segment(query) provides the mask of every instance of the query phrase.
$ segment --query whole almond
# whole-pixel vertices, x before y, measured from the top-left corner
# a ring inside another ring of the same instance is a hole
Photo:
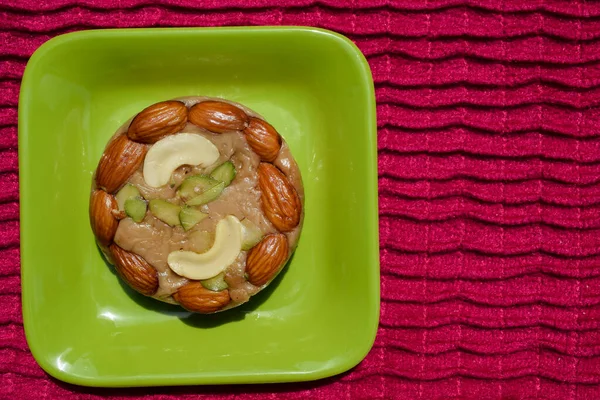
[[[152,144],[164,137],[181,131],[186,126],[188,115],[188,110],[184,103],[177,101],[165,101],[151,105],[140,112],[132,121],[129,127],[127,134],[130,139],[138,142]]]
[[[284,174],[276,167],[269,163],[260,162],[258,169],[258,180],[261,193],[262,207],[265,214],[270,221],[279,231],[284,232],[290,231],[298,225],[300,221],[302,210],[302,203],[295,189]]]
[[[248,125],[244,130],[247,142],[255,153],[259,155],[262,161],[273,162],[278,156],[281,146],[281,137],[274,127],[265,121],[257,118],[251,117]]]
[[[181,287],[178,290],[172,297],[182,306],[188,310],[194,312],[206,314],[213,313],[225,307],[231,301],[228,289],[217,292],[204,288],[200,282],[196,281],[192,281]]]
[[[157,272],[145,259],[138,255],[125,250],[113,243],[110,247],[110,251],[114,260],[117,273],[135,290],[142,294],[149,296],[153,295],[157,290],[159,285]]]
[[[248,276],[248,281],[254,285],[259,287],[269,282],[280,271],[288,257],[288,242],[286,236],[282,234],[268,234],[261,241],[248,252],[246,263],[246,272]]]
[[[118,220],[114,217],[113,212],[118,209],[118,205],[116,199],[111,195],[102,190],[98,189],[92,193],[90,200],[90,207],[89,211],[92,230],[99,243],[106,246],[112,242],[118,227]]]
[[[110,193],[116,192],[139,167],[142,164],[147,151],[147,146],[130,140],[126,135],[120,135],[112,140],[107,146],[100,160],[96,173],[96,183],[98,187],[103,189]]]
[[[225,102],[217,101],[203,101],[195,105],[190,108],[188,117],[190,122],[200,127],[216,133],[222,133],[231,131],[242,130],[246,127],[248,121],[248,117],[244,111],[233,105]]]

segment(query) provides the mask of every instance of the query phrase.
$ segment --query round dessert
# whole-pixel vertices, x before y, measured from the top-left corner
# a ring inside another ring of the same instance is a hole
[[[123,280],[139,293],[201,313],[214,313],[240,305],[268,285],[284,266],[296,247],[303,221],[303,188],[299,169],[286,143],[272,125],[259,115],[243,105],[222,99],[203,97],[186,97],[150,105],[119,128],[107,145],[94,175],[90,203],[91,226],[101,250]]]

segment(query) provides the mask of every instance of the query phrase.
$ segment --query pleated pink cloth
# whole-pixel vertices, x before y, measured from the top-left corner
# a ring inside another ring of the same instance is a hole
[[[0,399],[95,399],[105,397],[135,399],[422,399],[599,399],[600,393],[600,3],[591,1],[443,0],[416,1],[372,0],[361,1],[319,0],[156,0],[56,0],[0,1],[0,310]],[[364,361],[350,372],[318,382],[280,385],[131,389],[95,389],[74,387],[49,378],[34,361],[25,342],[20,305],[17,139],[17,105],[21,75],[32,52],[51,37],[70,31],[93,28],[166,26],[220,26],[225,25],[308,25],[332,29],[352,38],[369,60],[375,81],[378,106],[378,122],[382,296],[380,327],[375,345]]]

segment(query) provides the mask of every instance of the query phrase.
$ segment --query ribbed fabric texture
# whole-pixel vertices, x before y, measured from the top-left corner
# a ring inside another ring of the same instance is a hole
[[[22,1],[0,1],[0,309],[0,399],[96,399],[101,397],[159,399],[514,399],[599,399],[600,393],[600,3],[591,1],[443,0],[415,1],[372,0],[360,1],[319,0],[220,0]],[[17,141],[17,105],[20,80],[29,55],[49,38],[69,31],[93,28],[166,26],[219,26],[224,25],[310,25],[332,29],[351,37],[368,58],[376,85],[378,117],[382,298],[380,327],[374,348],[360,365],[348,373],[319,382],[276,385],[105,390],[74,387],[49,378],[34,361],[25,343],[20,306]]]

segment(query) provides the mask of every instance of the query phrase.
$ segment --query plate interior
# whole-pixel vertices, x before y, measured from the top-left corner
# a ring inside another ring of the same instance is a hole
[[[30,60],[24,77],[19,108],[19,138],[23,307],[26,336],[34,357],[47,372],[62,380],[83,385],[114,386],[295,381],[322,378],[351,368],[364,357],[372,345],[377,327],[379,307],[379,268],[377,220],[377,179],[374,96],[371,77],[365,58],[347,39],[327,31],[304,28],[224,28],[216,29],[155,29],[88,31],[60,36],[43,45]],[[108,139],[126,119],[154,102],[185,95],[217,96],[240,102],[262,114],[287,140],[302,172],[306,194],[306,218],[298,249],[289,264],[272,285],[243,306],[215,316],[195,315],[137,294],[123,285],[101,257],[88,223],[88,202],[91,177]]]

